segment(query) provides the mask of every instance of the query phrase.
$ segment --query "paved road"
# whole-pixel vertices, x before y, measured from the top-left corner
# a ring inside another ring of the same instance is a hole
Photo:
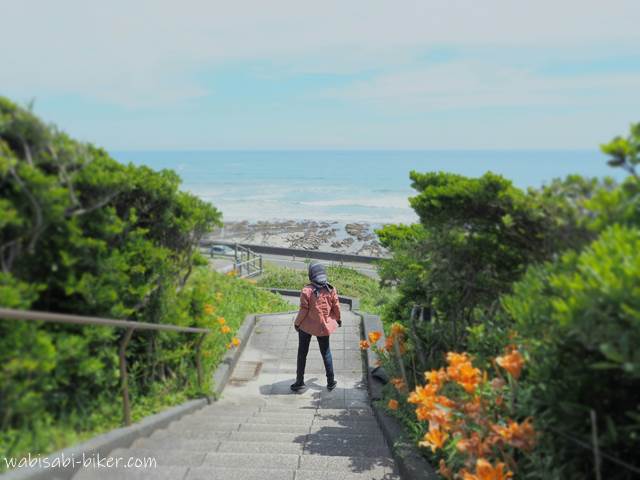
[[[312,342],[307,362],[306,391],[294,395],[288,387],[295,380],[297,333],[292,327],[293,314],[270,315],[261,317],[220,400],[153,433],[150,437],[137,440],[131,448],[111,452],[115,456],[156,457],[159,467],[152,470],[110,469],[81,471],[73,478],[77,480],[110,479],[239,480],[399,480],[391,455],[369,406],[361,355],[359,348],[359,318],[346,309],[343,313],[343,327],[330,337],[338,387],[330,393],[326,388],[324,369],[316,341]]]

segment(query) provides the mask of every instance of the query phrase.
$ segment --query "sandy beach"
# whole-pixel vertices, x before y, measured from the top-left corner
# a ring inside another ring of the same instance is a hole
[[[343,223],[336,221],[288,220],[266,221],[252,222],[246,221],[226,222],[223,227],[214,230],[207,240],[213,241],[217,240],[234,241],[244,243],[304,249],[375,256],[385,256],[388,252],[380,244],[374,230],[383,225],[375,225],[365,222]]]

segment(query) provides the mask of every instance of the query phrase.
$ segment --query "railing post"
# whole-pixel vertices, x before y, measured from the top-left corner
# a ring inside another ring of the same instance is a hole
[[[393,340],[394,352],[396,356],[401,374],[404,384],[408,387],[409,385],[408,380],[404,366],[401,352],[399,342],[397,336],[394,335]]]
[[[413,342],[414,342],[415,348],[418,358],[419,365],[421,369],[426,368],[427,364],[426,356],[425,355],[417,333],[416,317],[418,316],[418,312],[420,312],[421,307],[417,305],[414,305],[410,316],[410,323],[411,327],[409,330],[409,334]],[[423,309],[421,314],[423,316]]]
[[[119,349],[119,361],[121,384],[121,388],[123,404],[123,412],[124,422],[126,426],[130,426],[132,422],[131,415],[131,410],[128,385],[128,378],[126,356],[126,349],[134,331],[134,328],[128,328],[120,342]]]
[[[198,339],[195,346],[196,352],[195,360],[196,364],[197,380],[197,385],[200,390],[202,388],[203,380],[203,372],[201,358],[201,347],[205,338],[208,333],[202,333]]]

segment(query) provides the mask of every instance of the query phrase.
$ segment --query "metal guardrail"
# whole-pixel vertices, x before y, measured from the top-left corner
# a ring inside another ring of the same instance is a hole
[[[222,245],[233,246],[238,245],[257,253],[276,255],[304,259],[315,259],[342,262],[363,263],[370,264],[386,258],[384,257],[379,257],[331,252],[312,250],[308,250],[252,244],[235,244],[237,243],[221,240],[206,240],[201,242],[201,247],[209,247],[215,245]]]
[[[206,244],[201,243],[200,247],[204,249],[210,248],[209,253],[211,257],[218,256],[233,258],[233,270],[238,277],[247,278],[262,274],[263,270],[263,258],[250,249],[242,245],[235,243],[223,243],[225,244],[211,243]],[[212,250],[217,245],[221,245],[233,247],[233,253],[215,252]]]
[[[262,274],[263,269],[263,261],[262,256],[257,254],[251,250],[239,244],[234,244],[235,252],[235,260],[234,269],[237,275],[242,278],[247,278]]]
[[[126,356],[126,348],[135,330],[169,331],[183,333],[194,333],[200,335],[195,344],[195,357],[198,387],[202,387],[203,375],[201,357],[201,348],[204,338],[212,331],[206,328],[184,327],[168,324],[158,324],[84,316],[46,312],[0,308],[0,319],[24,321],[38,321],[82,325],[104,326],[123,329],[127,329],[119,344],[119,362],[124,423],[128,426],[132,424],[131,415],[131,407],[128,384],[128,378]]]

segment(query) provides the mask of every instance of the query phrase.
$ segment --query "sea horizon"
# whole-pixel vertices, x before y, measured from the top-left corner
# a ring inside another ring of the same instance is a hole
[[[313,220],[322,221],[383,223],[412,223],[418,219],[407,200],[416,193],[411,187],[409,171],[443,171],[477,177],[489,171],[502,175],[520,188],[538,187],[573,173],[593,178],[608,176],[620,180],[625,174],[609,167],[606,156],[596,149],[445,149],[411,150],[336,149],[226,150],[190,149],[186,150],[115,150],[109,151],[118,161],[148,166],[154,170],[171,169],[180,175],[184,189],[211,203],[223,212],[224,221],[251,221]]]

